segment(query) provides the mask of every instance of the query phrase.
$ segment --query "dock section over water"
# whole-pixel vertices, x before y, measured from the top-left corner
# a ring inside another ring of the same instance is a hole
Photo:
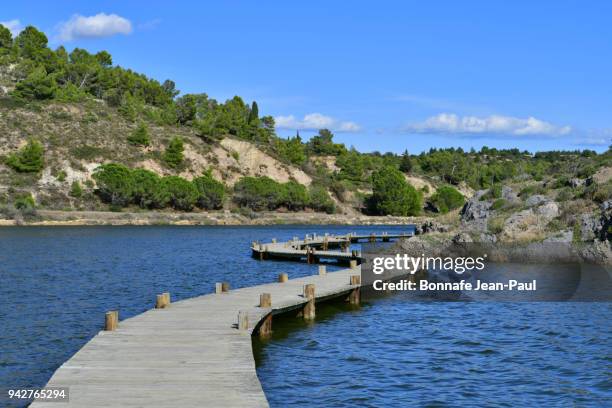
[[[349,261],[350,268],[328,273],[325,265],[319,265],[318,274],[289,280],[285,273],[279,275],[278,282],[231,290],[227,283],[217,283],[214,293],[172,303],[168,292],[151,297],[153,309],[121,322],[117,310],[106,313],[105,328],[56,371],[47,384],[48,388],[69,387],[69,403],[35,401],[30,407],[39,408],[64,406],[89,408],[106,407],[267,407],[268,403],[257,376],[252,349],[251,335],[270,336],[273,316],[282,313],[294,313],[297,318],[314,319],[316,312],[316,303],[335,298],[341,298],[352,304],[360,304],[361,268],[357,263],[359,252],[346,252],[352,242],[386,240],[411,236],[409,234],[361,236],[350,234],[345,236],[308,236],[303,240],[295,239],[287,243],[252,244],[253,255],[266,254],[311,254]]]
[[[314,318],[315,302],[344,295],[355,302],[355,292],[360,286],[360,267],[283,281],[240,289],[211,294],[172,303],[163,308],[153,309],[119,323],[115,331],[102,331],[57,370],[46,387],[69,387],[69,407],[267,407],[268,403],[256,374],[250,334],[270,332],[272,315],[292,311],[302,318]],[[33,402],[33,408],[67,406],[53,402]]]
[[[253,257],[260,260],[269,259],[302,260],[311,263],[317,263],[322,260],[348,264],[352,260],[361,263],[361,252],[354,250],[350,250],[351,243],[366,242],[387,242],[398,239],[412,237],[412,233],[389,234],[384,232],[381,234],[375,234],[359,235],[354,233],[343,235],[315,235],[317,234],[307,235],[303,240],[295,236],[291,241],[283,242],[277,242],[273,239],[270,243],[253,242],[251,248]]]

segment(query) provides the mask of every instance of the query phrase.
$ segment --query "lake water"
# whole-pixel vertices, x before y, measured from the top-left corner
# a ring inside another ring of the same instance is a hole
[[[316,323],[307,325],[298,319],[275,319],[273,339],[264,343],[255,341],[259,377],[272,406],[485,406],[547,405],[610,406],[612,345],[610,326],[612,307],[606,303],[535,303],[531,304],[483,303],[405,302],[395,295],[370,302],[357,309],[336,302],[319,308]],[[271,226],[267,227],[97,227],[1,228],[0,238],[0,388],[42,387],[54,371],[100,330],[106,310],[119,309],[121,320],[152,308],[156,293],[170,291],[174,301],[214,291],[214,282],[228,281],[234,288],[275,281],[281,271],[293,277],[316,273],[317,265],[253,260],[248,246],[252,240],[287,239],[313,232],[324,233],[407,231],[407,227]]]

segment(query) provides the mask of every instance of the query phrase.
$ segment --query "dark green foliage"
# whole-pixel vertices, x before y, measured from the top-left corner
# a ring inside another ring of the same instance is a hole
[[[252,105],[249,114],[248,119],[248,123],[255,123],[255,124],[259,122],[259,112],[257,103],[253,100]]]
[[[135,186],[134,178],[130,169],[120,164],[110,163],[99,166],[95,171],[92,177],[96,182],[98,190],[97,191],[101,198],[113,206],[122,207],[130,203],[133,197]]]
[[[249,208],[256,211],[269,210],[277,208],[281,195],[281,190],[278,183],[268,177],[243,177],[234,185],[234,201],[240,206]]]
[[[306,187],[294,181],[290,181],[282,185],[281,193],[277,205],[284,207],[292,211],[297,211],[302,210],[308,206],[309,202],[309,196]]]
[[[210,171],[202,176],[196,178],[192,181],[198,191],[197,206],[201,208],[209,210],[222,208],[225,195],[225,186],[220,182],[214,179],[210,173]]]
[[[83,193],[82,187],[78,181],[73,181],[73,183],[71,185],[70,196],[75,197],[73,198],[78,198],[82,197]]]
[[[168,203],[170,198],[164,186],[161,182],[161,178],[154,172],[144,169],[132,169],[132,175],[134,182],[134,187],[132,199],[134,203],[142,208],[162,208],[169,204]]]
[[[336,161],[336,165],[341,169],[339,175],[340,179],[353,181],[354,182],[361,182],[364,178],[365,171],[368,164],[367,162],[367,157],[362,155],[352,148],[350,151],[340,154]]]
[[[346,147],[342,144],[337,144],[333,142],[333,134],[330,130],[326,129],[320,129],[318,135],[312,137],[308,143],[308,147],[310,151],[314,154],[319,155],[339,155],[346,151]]]
[[[129,135],[127,139],[130,144],[138,146],[150,146],[150,139],[148,129],[145,123],[141,122],[135,130]]]
[[[45,34],[32,26],[28,26],[22,31],[18,35],[15,40],[15,44],[19,51],[20,56],[24,58],[36,61],[42,61],[50,50],[47,49],[47,44],[48,40]]]
[[[194,207],[200,194],[194,184],[178,176],[168,176],[163,178],[162,179],[162,184],[169,197],[171,206],[175,209],[185,211],[191,211]]]
[[[326,213],[331,214],[335,212],[335,204],[323,186],[312,185],[309,190],[310,202],[309,207],[316,211],[321,211]]]
[[[9,29],[8,29],[2,25],[0,25],[0,49],[6,49],[11,48],[13,40],[12,39],[12,35]]]
[[[283,160],[298,166],[303,164],[306,160],[307,156],[306,157],[305,145],[303,144],[299,134],[295,136],[297,137],[286,139],[286,140],[281,138],[277,139],[276,144],[276,149]]]
[[[21,210],[30,210],[35,208],[36,206],[35,202],[31,194],[27,193],[28,194],[21,194],[15,197],[14,200],[14,205],[16,209]]]
[[[377,213],[383,215],[405,216],[410,215],[418,215],[422,206],[422,198],[420,194],[416,189],[406,182],[403,174],[394,167],[388,166],[373,172],[372,177],[373,194],[370,199],[370,207]]]
[[[57,85],[53,76],[48,75],[44,67],[40,66],[32,71],[26,78],[16,84],[15,90],[13,91],[13,95],[18,98],[44,100],[53,98],[57,90]]]
[[[454,188],[450,186],[443,186],[438,188],[434,194],[430,198],[431,202],[438,208],[440,212],[444,214],[451,210],[461,207],[465,201],[464,196],[458,191]]]
[[[184,149],[183,140],[179,137],[173,137],[170,142],[163,155],[163,159],[166,164],[170,167],[175,168],[179,167],[183,161],[183,153]]]
[[[402,156],[399,167],[399,170],[404,173],[409,173],[412,171],[413,167],[412,160],[407,150],[405,150]]]
[[[6,164],[18,172],[31,173],[35,173],[41,171],[44,165],[44,149],[41,143],[31,138],[26,146],[25,146],[17,152],[9,155],[6,160]]]

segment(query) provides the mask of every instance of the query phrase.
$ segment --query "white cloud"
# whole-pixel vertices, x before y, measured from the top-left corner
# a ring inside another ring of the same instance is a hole
[[[18,19],[12,19],[14,20],[0,22],[0,25],[2,25],[8,29],[11,33],[13,37],[17,36],[23,29],[24,28],[21,24],[20,20]]]
[[[280,129],[316,130],[324,128],[339,132],[358,132],[361,128],[357,123],[349,121],[340,121],[331,117],[318,113],[311,113],[304,116],[303,120],[298,120],[292,115],[275,117],[276,127]]]
[[[61,40],[68,41],[81,38],[92,38],[107,37],[119,34],[126,35],[132,33],[132,23],[127,19],[115,14],[110,14],[100,13],[93,16],[82,16],[77,14],[72,16],[70,20],[59,25],[59,37]]]
[[[559,126],[531,117],[525,119],[498,115],[492,115],[487,117],[465,116],[459,116],[455,114],[447,113],[442,113],[435,116],[429,117],[425,121],[407,126],[405,130],[409,132],[435,134],[435,133],[456,134],[500,134],[520,136],[533,135],[542,135],[555,136],[568,134],[572,130],[570,126]]]

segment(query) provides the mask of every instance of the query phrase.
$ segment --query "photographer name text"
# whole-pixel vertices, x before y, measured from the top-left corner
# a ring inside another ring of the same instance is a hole
[[[381,280],[375,280],[372,284],[373,290],[382,291],[536,291],[537,284],[536,280],[525,282],[510,279],[506,282],[486,282],[478,280],[474,283],[463,280],[455,282],[430,282],[426,280],[421,280],[417,282],[406,280],[402,280],[394,282],[388,282]]]

